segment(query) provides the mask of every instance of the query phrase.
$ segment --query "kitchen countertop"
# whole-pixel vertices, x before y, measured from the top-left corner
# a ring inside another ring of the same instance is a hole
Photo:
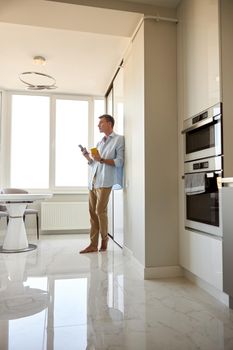
[[[221,178],[220,182],[221,182],[224,187],[233,187],[233,177],[227,177],[225,178]]]

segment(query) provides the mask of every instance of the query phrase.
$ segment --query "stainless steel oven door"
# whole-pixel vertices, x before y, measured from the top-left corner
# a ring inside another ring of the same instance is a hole
[[[206,173],[206,183],[205,185],[206,189],[204,193],[195,194],[191,195],[185,195],[185,227],[208,234],[218,236],[222,236],[222,228],[221,207],[222,203],[221,198],[221,192],[218,187],[218,183],[217,179],[221,175],[213,172],[214,173]]]

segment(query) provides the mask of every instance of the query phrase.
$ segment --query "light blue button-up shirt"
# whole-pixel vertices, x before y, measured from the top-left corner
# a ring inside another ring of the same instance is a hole
[[[93,179],[95,175],[96,177],[94,186],[95,188],[108,187],[113,187],[113,189],[118,189],[122,188],[123,182],[123,175],[124,153],[124,136],[118,135],[113,131],[108,137],[105,142],[105,138],[98,142],[96,146],[100,154],[101,158],[106,159],[113,159],[116,166],[109,165],[96,161],[92,161],[89,165],[91,168],[89,174],[88,188],[91,190],[93,187]]]

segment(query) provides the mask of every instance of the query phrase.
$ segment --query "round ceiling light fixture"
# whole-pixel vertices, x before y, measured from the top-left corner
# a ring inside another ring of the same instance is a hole
[[[33,71],[28,71],[30,72],[24,72],[19,75],[19,77],[20,81],[26,85],[26,89],[31,90],[48,90],[55,89],[57,88],[56,84],[56,80],[51,76],[47,74]]]
[[[34,56],[33,59],[33,63],[37,65],[45,65],[46,63],[46,59],[42,56]]]

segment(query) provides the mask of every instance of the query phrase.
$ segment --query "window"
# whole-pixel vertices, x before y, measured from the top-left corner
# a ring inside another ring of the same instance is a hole
[[[94,102],[94,147],[101,138],[98,126],[99,120],[99,116],[103,115],[105,111],[105,101],[102,99],[96,99]]]
[[[10,181],[11,187],[32,188],[49,188],[49,123],[50,101],[48,96],[12,95],[11,139],[11,146]]]
[[[87,186],[88,170],[86,159],[82,156],[78,145],[80,144],[87,147],[88,143],[88,101],[56,99],[56,133],[55,137],[56,141],[55,146],[56,153],[55,158],[55,186],[60,186],[64,187],[69,186],[75,187],[80,186]]]
[[[98,117],[104,113],[104,98],[97,98],[73,96],[42,96],[18,93],[16,94],[10,94],[11,115],[10,122],[6,120],[4,124],[5,134],[10,136],[4,138],[4,156],[6,160],[4,169],[1,169],[1,174],[4,179],[4,186],[9,187],[16,187],[28,189],[49,189],[53,191],[73,191],[79,189],[85,189],[87,186],[88,174],[88,167],[86,159],[82,155],[78,145],[80,144],[88,149],[94,145],[100,138],[98,127]]]

